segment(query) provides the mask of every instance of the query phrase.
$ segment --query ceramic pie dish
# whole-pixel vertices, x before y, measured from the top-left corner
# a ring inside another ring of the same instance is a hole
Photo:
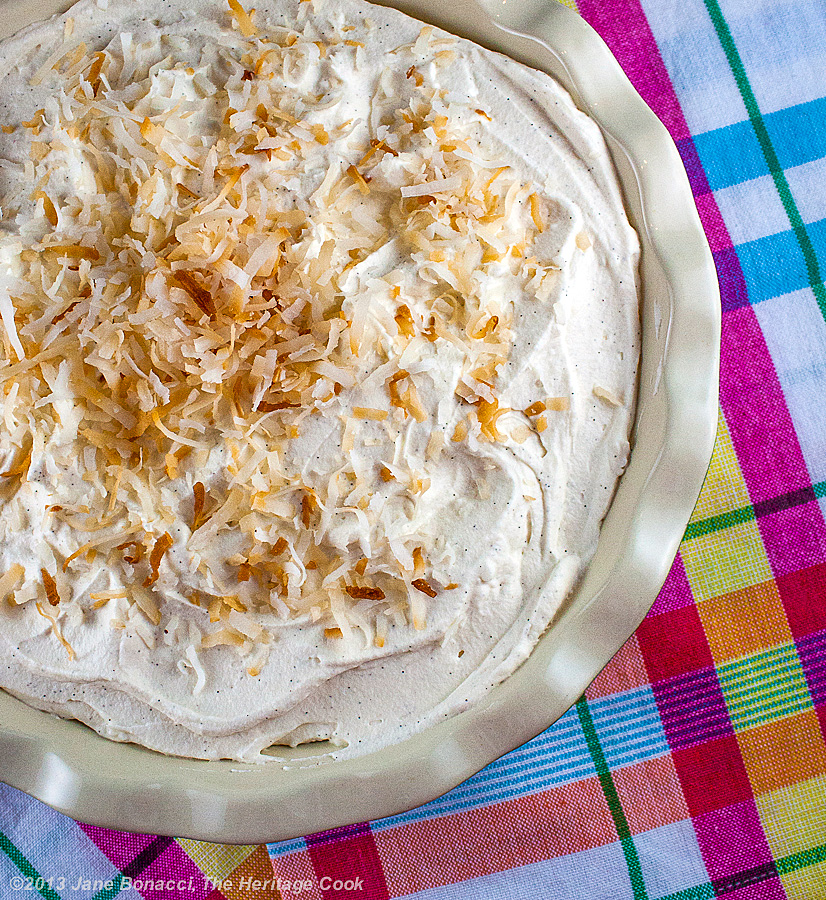
[[[635,629],[653,602],[673,560],[707,468],[716,431],[719,355],[720,303],[714,268],[679,157],[664,127],[640,99],[601,40],[574,12],[550,0],[484,1],[493,18],[472,0],[458,0],[448,6],[436,0],[395,0],[388,5],[554,75],[604,130],[623,188],[628,213],[641,238],[641,298],[642,352],[631,458],[602,527],[598,549],[585,576],[526,662],[475,706],[396,745],[360,757],[334,760],[324,755],[324,745],[274,749],[268,765],[188,760],[106,740],[82,724],[48,715],[0,692],[0,778],[76,819],[113,828],[237,843],[269,842],[401,812],[436,797],[549,726],[566,711]],[[64,0],[14,1],[3,3],[2,37],[69,6]]]

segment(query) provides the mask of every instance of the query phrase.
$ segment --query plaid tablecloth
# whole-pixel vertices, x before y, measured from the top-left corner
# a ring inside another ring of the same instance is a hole
[[[433,803],[397,817],[269,846],[233,847],[113,832],[77,824],[15,790],[0,785],[0,898],[103,898],[369,900],[391,897],[574,900],[826,899],[826,326],[826,2],[822,0],[578,0],[577,9],[602,34],[641,94],[667,125],[682,154],[720,275],[723,310],[722,381],[719,435],[709,476],[668,581],[646,621],[575,707],[549,730]]]

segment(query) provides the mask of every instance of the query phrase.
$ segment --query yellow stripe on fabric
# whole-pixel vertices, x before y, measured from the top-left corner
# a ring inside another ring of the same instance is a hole
[[[695,599],[699,602],[771,580],[772,574],[757,523],[753,520],[732,526],[722,531],[698,536],[691,540],[682,542],[680,550],[687,576]]]
[[[812,900],[826,896],[826,861],[808,867],[781,875],[781,882],[788,900]]]
[[[211,882],[216,883],[223,881],[255,851],[257,845],[224,845],[180,838],[176,840]]]
[[[756,797],[756,803],[769,846],[775,859],[806,851],[823,843],[826,831],[826,775],[814,778]],[[812,898],[818,894],[809,894]]]
[[[717,436],[709,470],[697,503],[691,517],[690,522],[702,521],[735,510],[751,506],[751,500],[737,458],[723,413],[719,411]]]
[[[736,731],[757,726],[778,718],[796,713],[813,706],[803,671],[794,644],[789,644],[771,649],[744,659],[734,661],[718,667],[719,682],[728,707],[732,723]]]
[[[575,0],[558,0],[558,2],[567,7],[578,13],[578,9]]]

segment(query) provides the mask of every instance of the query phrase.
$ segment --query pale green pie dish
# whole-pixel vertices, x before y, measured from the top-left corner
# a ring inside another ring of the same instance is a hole
[[[230,843],[270,842],[398,813],[435,798],[548,727],[568,709],[633,632],[652,605],[672,563],[707,470],[716,433],[721,315],[716,272],[679,155],[664,126],[641,100],[600,38],[575,12],[551,0],[393,0],[386,4],[554,75],[604,130],[619,174],[630,219],[641,237],[642,351],[631,458],[602,527],[598,550],[584,577],[526,662],[475,706],[403,742],[355,759],[333,760],[324,755],[324,744],[274,751],[269,765],[186,760],[107,740],[82,724],[39,711],[0,691],[0,779],[81,821],[112,828]],[[3,0],[0,38],[70,6],[65,0]]]

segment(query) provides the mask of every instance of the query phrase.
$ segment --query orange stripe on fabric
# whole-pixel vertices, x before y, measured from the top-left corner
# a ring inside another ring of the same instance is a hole
[[[434,819],[410,823],[374,833],[374,837],[388,883],[392,885],[395,897],[442,885],[455,883],[611,843],[619,838],[597,777],[592,777],[572,784],[484,807]],[[426,865],[423,865],[423,848],[426,848]],[[463,848],[461,853],[454,852],[456,847]]]

